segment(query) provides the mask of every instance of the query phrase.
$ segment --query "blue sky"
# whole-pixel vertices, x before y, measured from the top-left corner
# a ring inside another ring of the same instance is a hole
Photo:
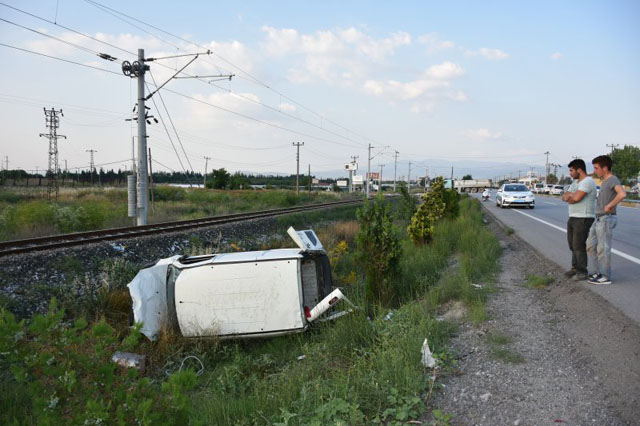
[[[431,174],[471,172],[476,176],[490,177],[544,165],[544,151],[551,151],[550,161],[564,166],[576,155],[588,160],[607,150],[605,144],[640,144],[640,1],[486,2],[203,2],[109,2],[104,5],[213,50],[216,55],[200,58],[186,71],[199,75],[233,72],[236,78],[212,86],[196,80],[172,80],[162,94],[187,156],[172,135],[175,151],[161,124],[149,126],[149,143],[158,162],[154,170],[204,169],[204,156],[214,157],[208,166],[259,172],[295,172],[295,152],[290,142],[302,140],[301,164],[320,175],[339,170],[352,154],[366,167],[366,144],[375,145],[373,165],[385,164],[384,176],[392,174],[394,150],[399,151],[398,175],[406,175],[409,160],[422,175],[428,166]],[[45,131],[42,107],[61,107],[66,111],[59,130],[69,138],[60,142],[60,160],[67,159],[69,168],[88,165],[88,149],[97,149],[96,163],[122,169],[130,157],[132,128],[125,120],[135,102],[135,82],[123,76],[87,69],[1,46],[0,106],[4,127],[0,156],[9,156],[10,168],[41,169],[47,166],[46,141],[37,135]],[[131,51],[144,47],[148,57],[204,50],[137,22],[137,29],[83,0],[45,0],[6,3]],[[0,17],[84,47],[118,57],[117,62],[107,62],[90,53],[0,21],[0,42],[120,73],[120,61],[131,58],[127,54],[1,5]],[[189,59],[179,58],[151,64],[155,79],[163,81]],[[161,104],[148,104],[169,123]]]

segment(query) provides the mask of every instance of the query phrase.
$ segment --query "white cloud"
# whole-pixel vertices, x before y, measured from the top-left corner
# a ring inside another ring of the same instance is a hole
[[[449,79],[460,76],[464,74],[464,70],[458,65],[448,61],[447,61],[440,64],[431,66],[427,70],[425,74],[426,77],[434,79]]]
[[[287,78],[294,83],[305,83],[319,79],[329,84],[339,84],[347,86],[352,86],[358,81],[363,79],[367,69],[372,68],[372,64],[384,62],[386,58],[394,54],[397,48],[412,44],[411,35],[405,32],[397,32],[390,34],[387,38],[376,39],[353,27],[342,30],[321,30],[307,34],[303,34],[294,29],[263,26],[262,30],[267,34],[262,46],[264,51],[272,57],[281,58],[288,56],[298,56],[299,58],[286,58],[294,64],[288,69]]]
[[[452,86],[452,80],[464,74],[464,70],[458,65],[448,61],[430,67],[415,80],[405,82],[394,80],[366,80],[362,86],[364,92],[375,96],[387,98],[390,102],[403,101],[412,101],[411,112],[429,112],[433,110],[437,99],[448,99],[460,102],[467,101],[467,96],[462,90],[450,90]]]
[[[559,52],[556,52],[552,54],[551,57],[552,60],[559,60],[563,58],[563,54]]]
[[[418,37],[418,43],[425,45],[427,48],[427,53],[432,54],[442,50],[454,48],[456,46],[455,42],[447,40],[442,40],[438,37],[436,33],[428,33]]]
[[[479,128],[477,129],[469,129],[462,132],[462,135],[470,139],[477,141],[497,140],[502,138],[502,132],[493,132],[488,129],[484,128]]]
[[[499,49],[494,49],[483,47],[476,51],[472,50],[466,50],[464,55],[471,56],[475,56],[479,55],[491,60],[500,60],[508,58],[511,55]]]
[[[297,108],[296,107],[295,105],[288,103],[287,103],[284,102],[279,105],[279,110],[286,112],[295,112]]]

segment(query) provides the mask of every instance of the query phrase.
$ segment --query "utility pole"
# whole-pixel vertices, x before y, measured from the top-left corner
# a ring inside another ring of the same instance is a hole
[[[90,170],[91,184],[93,184],[93,176],[95,172],[94,159],[94,153],[98,151],[96,150],[91,149],[89,150],[85,150],[85,152],[89,152],[90,154]]]
[[[204,156],[205,162],[205,169],[204,176],[203,187],[206,188],[207,171],[208,161],[209,159],[210,161],[211,157]]]
[[[310,164],[308,164],[308,193],[311,194],[311,179],[310,168]]]
[[[154,204],[153,187],[152,166],[152,161],[151,150],[152,149],[148,148],[148,153],[149,161],[148,159],[150,185],[151,201],[151,210],[153,214],[154,208]]]
[[[394,178],[393,191],[396,192],[396,185],[397,167],[397,160],[399,152],[396,149],[394,152]]]
[[[296,195],[299,195],[299,154],[300,146],[304,146],[304,142],[293,142],[292,145],[297,147],[296,156],[296,160],[297,164],[296,169]]]
[[[410,194],[411,188],[411,168],[412,162],[409,162],[408,165],[408,191]]]
[[[367,154],[368,162],[367,168],[366,183],[366,197],[369,197],[370,193],[370,181],[369,183],[370,175],[370,171],[371,153],[371,149],[373,148],[369,142],[368,147],[368,156]]]
[[[382,191],[382,179],[383,169],[385,165],[383,164],[379,164],[380,169],[379,182],[379,191]]]
[[[59,174],[57,139],[62,138],[66,139],[66,136],[57,134],[57,130],[59,126],[59,119],[58,115],[63,116],[62,108],[57,111],[52,107],[49,111],[44,107],[46,126],[50,133],[40,133],[39,137],[47,137],[49,140],[49,148],[47,190],[48,198],[50,201],[52,197],[52,193],[55,193],[55,199],[57,202],[59,191],[58,172]]]
[[[425,170],[424,188],[424,190],[425,194],[426,193],[427,187],[428,170],[428,167],[426,167]]]
[[[546,169],[545,182],[545,186],[547,185],[548,177],[550,170],[549,162],[548,160],[550,152],[548,151],[543,154],[546,155]]]
[[[618,148],[619,146],[619,144],[606,144],[606,146],[611,148],[610,156],[612,156],[614,149]]]

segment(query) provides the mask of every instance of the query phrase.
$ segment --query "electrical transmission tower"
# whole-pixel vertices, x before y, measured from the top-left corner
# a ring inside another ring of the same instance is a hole
[[[66,139],[66,136],[57,134],[57,130],[59,127],[59,119],[58,115],[64,116],[62,110],[56,111],[53,107],[50,110],[44,109],[46,124],[49,133],[40,133],[39,137],[47,137],[49,140],[49,149],[47,177],[47,196],[50,201],[55,192],[55,199],[57,202],[59,191],[59,181],[58,177],[59,176],[57,139],[62,138]]]
[[[97,151],[97,150],[90,149],[85,151],[90,153],[90,170],[91,182],[93,185],[93,177],[95,173],[94,153],[98,152]]]

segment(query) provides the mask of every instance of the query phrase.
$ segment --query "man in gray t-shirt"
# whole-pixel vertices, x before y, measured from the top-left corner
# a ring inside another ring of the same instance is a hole
[[[589,276],[588,282],[592,284],[611,284],[611,253],[612,231],[617,223],[616,206],[625,198],[626,194],[619,179],[611,173],[612,160],[609,156],[603,155],[593,159],[594,171],[602,181],[596,203],[596,218],[590,230],[586,245],[588,253],[591,257],[596,271]]]

